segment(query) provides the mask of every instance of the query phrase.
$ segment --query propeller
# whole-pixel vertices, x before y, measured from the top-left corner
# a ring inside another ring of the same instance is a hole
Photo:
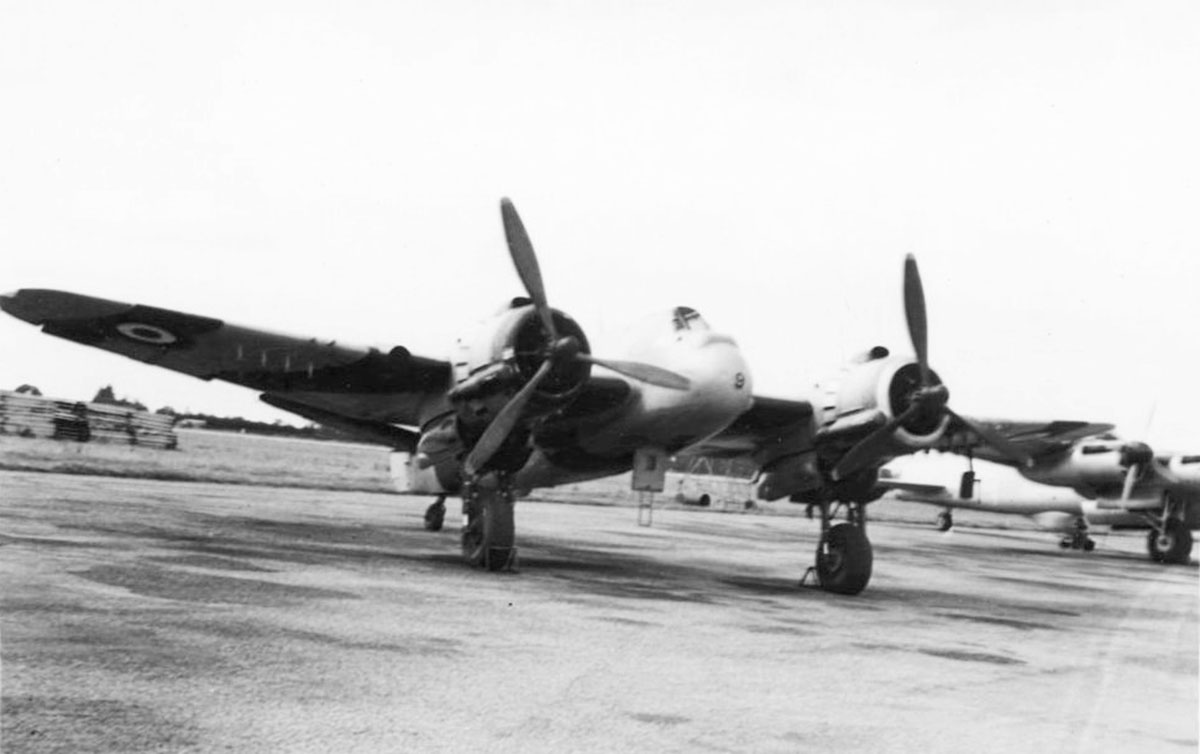
[[[506,197],[501,199],[501,211],[508,249],[519,277],[542,321],[551,342],[558,340],[557,333],[548,303],[539,265],[528,234],[511,200]]]
[[[551,371],[554,362],[547,358],[539,367],[533,376],[503,407],[489,424],[464,461],[464,472],[469,476],[474,476],[502,445],[517,425],[525,408],[540,383]]]
[[[477,474],[500,448],[517,426],[541,382],[549,375],[555,365],[570,361],[579,361],[603,367],[638,381],[665,388],[683,390],[690,386],[690,381],[684,376],[663,368],[639,362],[605,359],[583,352],[578,338],[569,335],[560,337],[554,322],[537,258],[527,231],[511,200],[505,197],[501,201],[501,212],[508,249],[517,273],[541,321],[547,338],[543,353],[545,358],[534,374],[501,409],[487,427],[464,461],[464,471],[469,477]]]
[[[956,413],[948,407],[949,390],[943,385],[932,383],[928,360],[928,338],[925,299],[917,263],[913,254],[906,256],[904,268],[904,305],[908,331],[920,372],[920,385],[909,395],[909,405],[905,410],[869,434],[849,449],[835,465],[831,473],[835,481],[843,479],[869,464],[886,450],[896,429],[919,413],[937,411],[960,421],[991,446],[1007,457],[1026,466],[1032,465],[1033,459],[1022,449],[985,425]]]
[[[575,338],[559,338],[553,320],[539,266],[529,236],[511,200],[504,197],[501,201],[501,212],[509,251],[518,275],[543,323],[548,339],[548,347],[552,356],[559,356],[560,352],[570,350],[569,358],[601,366],[641,382],[671,389],[688,389],[690,381],[681,375],[653,365],[637,362],[600,358],[581,351]],[[565,344],[566,339],[572,341],[573,345]]]
[[[920,371],[921,383],[922,388],[929,386],[927,319],[923,289],[915,257],[909,253],[905,258],[904,273],[904,305],[910,340],[917,358]]]

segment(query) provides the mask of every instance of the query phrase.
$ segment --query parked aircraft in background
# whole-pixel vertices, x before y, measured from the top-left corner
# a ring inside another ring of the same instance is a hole
[[[271,333],[207,317],[51,290],[24,289],[0,298],[0,308],[54,335],[207,380],[219,379],[256,389],[266,403],[402,452],[410,489],[440,496],[427,513],[427,522],[440,525],[445,494],[461,495],[463,502],[462,550],[468,563],[492,570],[510,567],[516,552],[512,502],[524,491],[632,471],[636,490],[662,491],[668,457],[686,450],[704,455],[751,457],[761,471],[758,496],[811,504],[820,509],[821,530],[814,569],[824,590],[855,595],[869,582],[874,558],[865,532],[866,504],[877,498],[878,467],[899,455],[937,446],[951,428],[967,442],[1012,459],[1020,452],[1000,434],[948,409],[948,390],[928,364],[925,302],[915,259],[905,260],[904,307],[915,358],[897,358],[877,346],[798,399],[754,395],[750,371],[732,337],[714,331],[696,310],[680,305],[641,322],[617,359],[594,356],[582,328],[564,312],[550,306],[531,242],[511,201],[501,201],[501,214],[509,251],[527,296],[512,299],[458,345],[449,361],[420,356],[399,345],[384,351]],[[848,520],[835,524],[834,513],[844,506]]]
[[[951,529],[953,509],[971,509],[1028,516],[1045,528],[1063,533],[1061,547],[1090,551],[1096,546],[1088,533],[1093,525],[1149,530],[1146,546],[1151,560],[1167,563],[1189,563],[1193,537],[1190,531],[1200,527],[1200,456],[1167,456],[1155,458],[1144,443],[1121,441],[1108,434],[1071,441],[1051,453],[1045,447],[1029,466],[1015,466],[951,456],[899,459],[881,470],[879,486],[895,499],[926,503],[944,508],[937,518],[939,530]]]

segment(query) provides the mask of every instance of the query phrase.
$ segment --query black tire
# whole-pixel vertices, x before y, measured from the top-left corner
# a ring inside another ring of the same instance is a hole
[[[1167,520],[1162,534],[1156,531],[1150,531],[1148,538],[1148,549],[1150,558],[1156,562],[1175,564],[1185,564],[1189,562],[1194,538],[1185,523],[1176,519]]]
[[[424,517],[424,528],[429,531],[434,532],[439,531],[443,528],[446,509],[443,501],[440,498],[438,501],[430,505],[426,510]]]
[[[515,531],[513,516],[513,502],[495,491],[482,494],[473,504],[478,510],[468,512],[468,522],[462,533],[462,547],[464,559],[469,565],[492,571],[504,570],[510,566],[514,549]]]
[[[937,529],[942,532],[949,531],[953,526],[953,519],[952,514],[948,511],[943,511],[937,515]]]
[[[818,547],[816,557],[816,569],[821,588],[826,591],[848,595],[857,595],[867,586],[872,572],[873,556],[871,545],[862,529],[852,524],[842,523],[831,527],[824,535]]]
[[[1083,541],[1082,547],[1083,551],[1088,552],[1092,552],[1095,548],[1096,544],[1094,540],[1090,538],[1088,538]]]

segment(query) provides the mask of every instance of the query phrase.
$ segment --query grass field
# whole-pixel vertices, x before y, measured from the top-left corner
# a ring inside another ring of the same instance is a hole
[[[145,447],[0,436],[0,469],[183,481],[195,481],[262,486],[395,493],[390,474],[390,453],[386,448],[370,445],[270,437],[203,430],[177,430],[180,445],[173,451]],[[675,474],[668,474],[666,490],[655,498],[653,507],[744,512],[744,502],[754,497],[752,486],[745,480]],[[534,492],[529,498],[542,501],[627,506],[638,506],[637,495],[630,490],[629,474]],[[887,501],[871,506],[871,518],[932,525],[938,509],[914,503]],[[1027,518],[965,510],[956,516],[956,525],[1025,529],[1036,528]],[[756,506],[754,514],[802,516],[805,507],[780,502]],[[693,499],[704,491],[714,499],[711,509],[698,509],[675,502],[679,493]]]
[[[134,446],[0,436],[0,468],[9,469],[187,481],[207,481],[224,483],[384,492],[393,490],[389,475],[389,453],[384,447],[376,446],[268,437],[201,430],[177,430],[179,445],[174,451]]]

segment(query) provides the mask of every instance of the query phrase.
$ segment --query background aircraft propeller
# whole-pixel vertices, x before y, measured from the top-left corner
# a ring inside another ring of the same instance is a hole
[[[1119,449],[1121,465],[1126,468],[1126,474],[1124,480],[1121,498],[1121,502],[1127,502],[1130,498],[1135,484],[1142,476],[1147,466],[1156,462],[1154,454],[1150,446],[1143,442],[1134,441],[1125,444]]]
[[[908,408],[871,433],[849,449],[835,465],[831,473],[834,480],[841,480],[868,465],[886,450],[896,429],[919,413],[937,411],[961,422],[979,436],[984,442],[1011,459],[1027,466],[1032,463],[1031,457],[1019,447],[985,425],[956,413],[948,407],[949,390],[942,384],[932,384],[931,373],[928,364],[928,341],[926,308],[922,285],[915,257],[910,254],[906,257],[904,271],[904,305],[909,335],[920,371],[920,384],[909,396]]]
[[[475,475],[500,448],[521,420],[525,409],[540,384],[550,373],[555,365],[572,360],[598,365],[641,382],[671,389],[687,389],[691,383],[686,377],[654,365],[630,361],[603,359],[582,351],[582,345],[575,336],[559,336],[548,301],[540,269],[530,238],[511,200],[505,197],[501,201],[501,212],[508,249],[518,275],[542,323],[546,338],[543,361],[534,374],[496,415],[468,455],[463,470],[470,476]]]

